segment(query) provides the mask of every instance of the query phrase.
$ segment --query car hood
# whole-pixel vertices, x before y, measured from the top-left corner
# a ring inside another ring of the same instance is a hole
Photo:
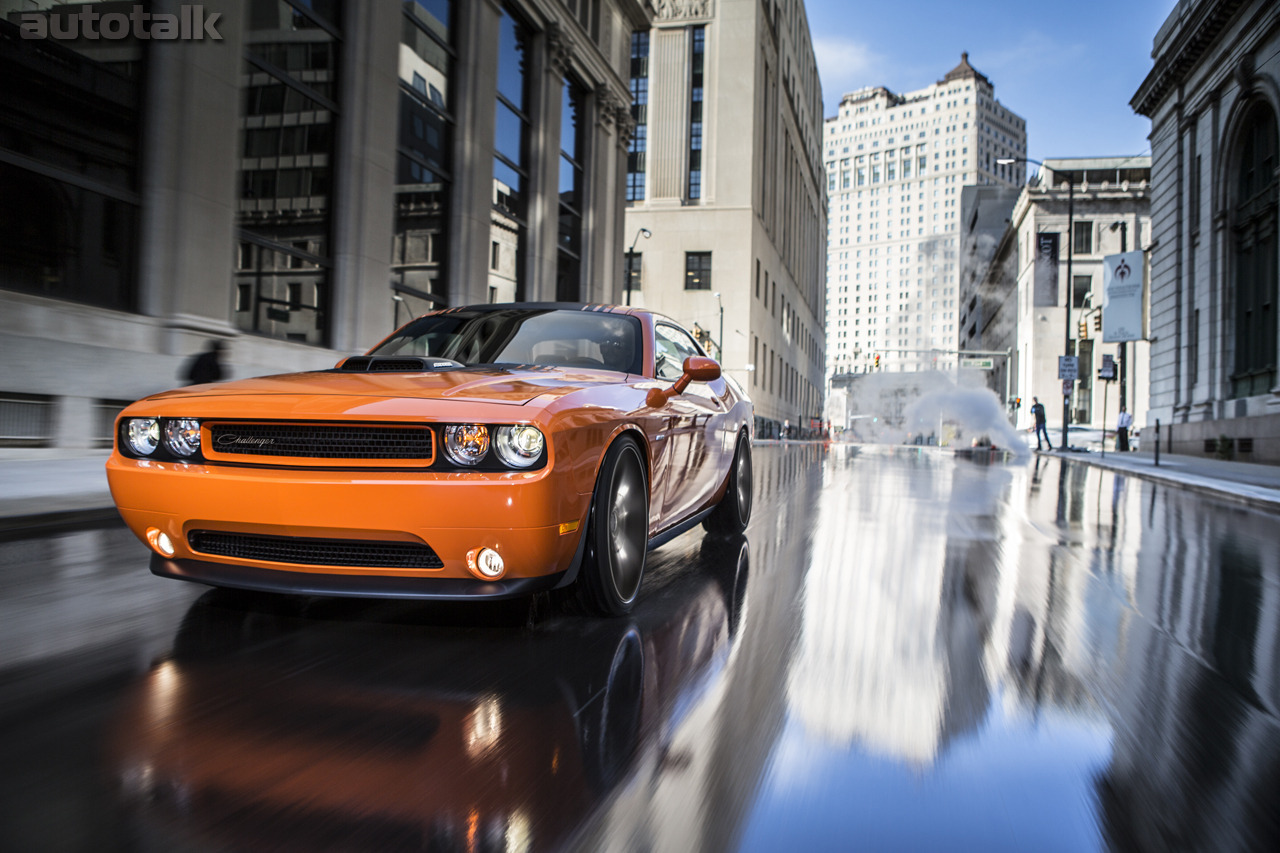
[[[528,366],[506,368],[474,367],[451,370],[428,370],[417,372],[369,373],[332,370],[270,376],[188,387],[156,395],[149,399],[158,400],[182,397],[270,396],[275,395],[294,397],[315,395],[378,398],[432,399],[524,405],[538,398],[553,399],[588,387],[618,384],[627,380],[627,375],[611,371]]]

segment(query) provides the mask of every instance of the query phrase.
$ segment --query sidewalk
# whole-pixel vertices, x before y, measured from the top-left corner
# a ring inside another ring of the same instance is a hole
[[[11,535],[115,519],[117,515],[107,485],[104,467],[109,451],[81,451],[73,457],[58,451],[6,452],[0,456],[0,535]],[[1280,466],[1275,466],[1162,454],[1158,468],[1151,453],[1133,453],[1063,452],[1059,450],[1047,454],[1179,487],[1202,494],[1274,512],[1280,512]],[[760,444],[783,444],[777,440],[756,442]],[[786,444],[812,443],[787,440]]]
[[[8,452],[0,456],[0,535],[82,524],[118,518],[107,484],[105,466],[109,450],[78,451],[72,456],[54,451]]]
[[[1280,466],[1238,462],[1162,453],[1159,466],[1155,465],[1154,455],[1150,452],[1119,453],[1110,451],[1104,456],[1098,452],[1066,452],[1056,450],[1046,454],[1103,468],[1186,489],[1190,491],[1274,512],[1280,512]]]

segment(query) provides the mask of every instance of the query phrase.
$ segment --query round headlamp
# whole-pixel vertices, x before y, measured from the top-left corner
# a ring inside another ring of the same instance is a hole
[[[485,425],[471,424],[447,426],[444,431],[444,445],[446,456],[455,464],[466,466],[475,466],[482,460],[488,451],[490,442],[488,429]]]
[[[501,461],[512,468],[528,468],[535,464],[542,454],[545,446],[544,436],[536,427],[529,425],[500,426],[496,431],[494,446]]]
[[[184,418],[166,419],[164,429],[165,446],[176,456],[187,457],[194,455],[200,449],[200,424],[196,419]]]
[[[135,453],[142,456],[149,456],[156,450],[160,439],[159,421],[155,418],[129,418],[125,426],[125,440],[131,450]]]

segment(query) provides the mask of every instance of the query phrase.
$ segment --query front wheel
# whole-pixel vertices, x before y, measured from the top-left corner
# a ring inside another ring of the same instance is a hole
[[[715,534],[730,535],[744,532],[749,522],[752,508],[753,488],[751,445],[746,433],[740,433],[724,497],[704,522],[705,529]]]
[[[619,616],[630,611],[636,599],[644,570],[648,537],[648,493],[645,463],[639,445],[627,438],[622,438],[611,445],[605,456],[598,478],[586,534],[587,538],[577,593],[578,601],[590,612],[606,616]]]

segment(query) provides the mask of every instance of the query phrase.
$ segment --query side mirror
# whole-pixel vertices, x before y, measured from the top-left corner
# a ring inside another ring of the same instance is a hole
[[[712,358],[700,356],[690,356],[684,361],[683,368],[684,374],[681,379],[683,380],[687,377],[690,381],[699,382],[711,382],[721,377],[721,369],[719,364]],[[687,381],[684,387],[681,387],[681,393],[687,385]]]
[[[670,389],[653,388],[647,393],[646,404],[651,408],[661,408],[671,397],[684,393],[691,381],[708,382],[721,378],[721,368],[715,360],[704,356],[689,356],[683,363],[683,374]]]

